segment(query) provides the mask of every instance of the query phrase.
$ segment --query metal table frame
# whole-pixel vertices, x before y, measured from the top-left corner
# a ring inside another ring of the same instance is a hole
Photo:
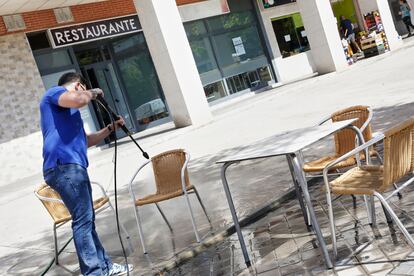
[[[293,151],[288,151],[272,155],[258,156],[245,156],[241,158],[229,158],[222,161],[218,161],[217,163],[223,164],[221,170],[221,177],[223,186],[229,206],[236,231],[239,240],[246,265],[250,268],[251,264],[243,236],[228,183],[226,176],[227,169],[232,165],[237,164],[242,161],[269,158],[277,156],[285,155],[287,159],[288,164],[292,177],[298,199],[305,221],[308,225],[312,225],[316,235],[321,252],[325,261],[325,265],[329,268],[333,267],[332,261],[329,255],[326,244],[324,239],[318,222],[315,213],[312,203],[305,174],[302,169],[304,163],[302,151],[305,147],[301,147]],[[336,132],[345,128],[349,128],[356,132],[358,143],[360,144],[364,143],[364,139],[360,130],[351,124],[357,119],[353,119],[349,120],[330,124],[338,126],[332,130],[333,131],[319,138],[309,142],[306,146],[313,144],[322,139]],[[314,131],[322,126],[316,126],[314,127],[302,129],[304,131]],[[365,156],[369,156],[367,152]],[[278,135],[274,137],[277,139]]]

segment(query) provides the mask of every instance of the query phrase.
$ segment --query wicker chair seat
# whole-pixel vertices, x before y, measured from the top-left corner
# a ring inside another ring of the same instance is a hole
[[[315,160],[305,163],[303,167],[304,172],[320,172],[331,162],[339,158],[341,156],[328,156]],[[333,166],[330,170],[331,171],[337,170],[338,169],[342,169],[356,165],[356,161],[355,157],[351,157]],[[370,152],[370,156],[375,156],[379,154],[375,151],[375,150],[371,149]],[[362,152],[360,156],[361,160],[365,160],[365,154],[363,153]]]
[[[66,222],[72,219],[66,208],[65,207],[66,211],[65,212],[57,213],[56,213],[52,216],[55,224],[59,224],[65,222]],[[109,201],[109,198],[107,197],[102,197],[95,200],[94,201],[94,210],[96,210],[100,208],[104,205]]]
[[[337,159],[339,157],[337,156],[328,156],[315,160],[314,160],[304,164],[303,169],[306,172],[320,172],[331,162]],[[332,171],[338,169],[346,168],[347,167],[353,166],[357,163],[354,157],[351,157],[337,164],[331,169]]]
[[[336,194],[355,195],[372,195],[376,191],[382,192],[380,188],[381,188],[383,181],[383,166],[374,166],[371,165],[367,166],[356,167],[351,169],[342,175],[331,182],[330,183],[332,193]]]
[[[181,196],[185,193],[181,190],[177,190],[177,191],[164,194],[154,194],[143,197],[145,198],[138,199],[136,200],[135,205],[138,206],[142,206],[148,204],[156,203],[170,199],[180,196]],[[189,185],[188,187],[187,185],[187,191],[195,189],[193,185]]]

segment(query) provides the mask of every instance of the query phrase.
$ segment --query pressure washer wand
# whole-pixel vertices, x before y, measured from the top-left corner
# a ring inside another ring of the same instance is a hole
[[[124,125],[120,126],[120,127],[125,133],[134,143],[139,149],[142,153],[144,158],[149,159],[149,157],[148,153],[144,151],[134,138],[133,138],[131,133],[128,128]],[[112,114],[113,118],[117,120],[120,119],[120,116],[116,114],[113,110],[108,104],[104,98],[100,95],[98,95],[96,99],[96,100],[106,108]]]

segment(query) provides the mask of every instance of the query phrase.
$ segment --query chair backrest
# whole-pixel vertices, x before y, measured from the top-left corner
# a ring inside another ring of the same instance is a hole
[[[168,194],[176,192],[182,191],[181,172],[186,160],[186,152],[182,149],[178,149],[176,150],[166,151],[151,158],[155,179],[156,186],[157,190],[156,194]],[[190,185],[187,168],[185,168],[185,181],[186,187]]]
[[[66,219],[66,218],[70,217],[70,214],[64,203],[61,202],[61,198],[59,194],[53,189],[45,183],[38,187],[35,191],[36,196],[38,197],[49,213],[55,223],[59,223]]]
[[[412,134],[412,148],[411,163],[411,171],[414,172],[414,128],[413,128],[412,132],[411,136]]]
[[[413,117],[385,132],[384,145],[384,171],[383,173],[384,177],[382,186],[380,187],[380,191],[384,191],[391,186],[402,177],[413,171],[413,144],[414,122],[414,117]]]
[[[342,121],[350,119],[358,119],[352,124],[360,129],[366,122],[372,118],[372,113],[371,109],[367,106],[360,106],[353,106],[336,112],[332,114],[331,118],[333,122]],[[356,135],[354,131],[350,129],[345,129],[338,132],[334,134],[336,153],[337,155],[341,156],[354,149],[355,147],[355,141]],[[371,140],[372,136],[372,129],[369,121],[368,124],[364,130],[363,134],[365,141]]]

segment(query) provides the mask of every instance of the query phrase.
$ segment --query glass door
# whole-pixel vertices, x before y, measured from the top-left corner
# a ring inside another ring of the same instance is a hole
[[[141,33],[131,36],[122,37],[111,41],[111,48],[114,58],[114,63],[117,67],[117,71],[126,93],[131,114],[134,119],[134,123],[138,131],[169,121],[169,112],[159,80],[143,35],[144,34]]]
[[[134,129],[129,111],[120,87],[120,85],[111,62],[101,62],[99,63],[93,64],[86,66],[81,69],[82,73],[89,83],[90,88],[99,88],[103,90],[105,99],[109,105],[114,111],[125,119],[125,122],[128,129]],[[94,103],[94,107],[101,127],[108,125],[111,121],[108,113],[100,106]],[[122,130],[117,130],[117,137],[124,137],[125,135]]]

